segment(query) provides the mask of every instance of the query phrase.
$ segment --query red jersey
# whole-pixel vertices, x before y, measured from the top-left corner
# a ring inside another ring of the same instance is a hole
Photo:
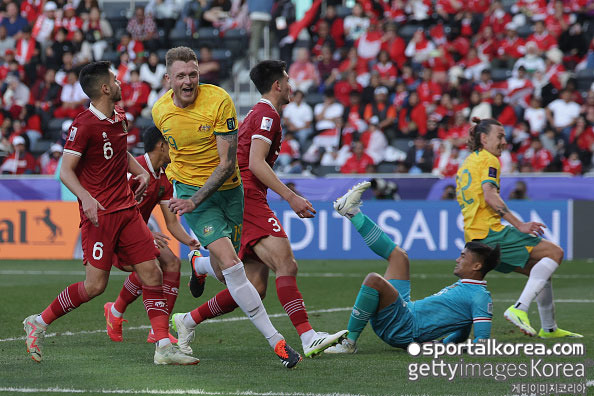
[[[149,184],[138,203],[139,210],[145,222],[148,222],[152,212],[156,205],[167,203],[173,196],[173,187],[167,178],[164,169],[160,167],[156,172],[147,153],[143,155],[135,157],[136,159],[143,168],[149,172],[150,178]],[[138,182],[134,178],[130,178],[129,182],[130,187],[133,191],[137,186]]]
[[[75,170],[76,175],[80,183],[105,209],[97,211],[99,216],[135,206],[136,202],[127,180],[128,161],[127,142],[127,123],[123,109],[119,105],[115,107],[113,118],[108,118],[91,104],[90,108],[77,115],[70,128],[68,137],[64,149],[64,153],[79,156],[80,160]],[[81,202],[79,199],[79,206],[81,219],[85,219]]]
[[[245,188],[255,188],[266,194],[267,188],[249,169],[249,159],[252,139],[260,139],[271,145],[267,156],[265,160],[272,169],[280,151],[282,136],[282,132],[280,116],[270,101],[265,99],[261,99],[251,110],[246,117],[239,129],[238,136],[238,147],[237,158],[242,180]]]

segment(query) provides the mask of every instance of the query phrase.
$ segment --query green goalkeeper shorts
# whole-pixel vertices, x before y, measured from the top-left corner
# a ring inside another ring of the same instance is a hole
[[[241,184],[233,189],[218,191],[204,201],[192,212],[183,215],[189,226],[197,237],[202,246],[207,247],[211,243],[221,238],[226,237],[230,239],[237,254],[240,247],[244,206],[243,187]],[[187,185],[174,180],[173,182],[174,190],[174,196],[181,199],[188,199],[199,190],[199,187]]]
[[[528,260],[533,247],[539,244],[542,238],[523,233],[512,226],[507,226],[499,232],[489,230],[487,237],[481,240],[477,239],[476,241],[484,243],[491,247],[495,247],[499,243],[501,250],[501,263],[494,269],[499,272],[506,273],[514,271],[516,267],[524,268]]]

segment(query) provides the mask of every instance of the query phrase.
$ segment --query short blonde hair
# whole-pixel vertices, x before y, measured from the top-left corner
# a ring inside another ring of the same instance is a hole
[[[171,49],[167,51],[166,56],[166,67],[168,71],[173,63],[176,61],[188,62],[193,61],[199,62],[195,53],[191,48],[183,46],[179,46],[181,47],[176,47]]]

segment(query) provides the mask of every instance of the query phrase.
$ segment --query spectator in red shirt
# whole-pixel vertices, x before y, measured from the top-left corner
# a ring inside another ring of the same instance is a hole
[[[381,85],[388,87],[389,89],[393,89],[395,85],[396,81],[397,74],[397,70],[390,60],[389,53],[385,50],[381,50],[377,57],[377,61],[371,70],[378,73],[380,80]]]
[[[402,38],[397,35],[396,30],[396,24],[390,23],[386,26],[386,30],[382,38],[382,44],[381,49],[388,51],[391,59],[398,67],[398,68],[402,68],[407,60],[405,54],[406,42]]]
[[[355,71],[348,71],[345,77],[334,84],[334,89],[335,97],[338,101],[344,105],[347,105],[349,102],[349,97],[352,92],[356,92],[361,93],[363,89],[361,85],[358,83],[356,78],[357,76]]]
[[[146,107],[151,88],[147,83],[140,81],[139,72],[138,70],[132,70],[130,73],[130,83],[122,83],[122,99],[121,104],[124,109],[135,117],[139,116],[143,108]]]
[[[354,143],[352,150],[352,154],[346,161],[342,167],[340,168],[340,172],[344,174],[363,173],[367,173],[368,169],[373,166],[374,163],[372,158],[367,154],[366,155],[364,146],[362,142],[359,141]]]
[[[432,81],[432,69],[427,68],[422,71],[422,82],[418,86],[416,90],[419,100],[422,104],[426,106],[433,103],[437,103],[441,96],[442,91],[440,86],[436,82]]]
[[[584,116],[580,116],[576,122],[576,126],[572,129],[569,140],[571,147],[574,151],[577,151],[582,162],[587,165],[591,164],[593,152],[594,152],[594,130],[592,126],[588,124]]]
[[[55,82],[55,70],[51,69],[47,69],[44,75],[44,77],[37,80],[31,89],[30,102],[34,107],[36,113],[41,117],[43,125],[48,125],[54,110],[59,105],[60,101],[61,86]]]
[[[322,19],[318,22],[316,31],[312,41],[311,54],[316,60],[320,57],[322,53],[322,47],[328,45],[333,49],[337,47],[330,33],[330,28],[327,21]]]
[[[536,43],[538,49],[540,54],[542,54],[547,51],[557,46],[556,38],[551,35],[547,30],[545,26],[545,22],[543,20],[539,20],[535,22],[533,28],[535,32],[528,37],[527,42],[532,42]]]
[[[425,106],[419,102],[419,96],[417,92],[413,90],[408,97],[408,103],[401,110],[399,114],[398,124],[399,132],[399,136],[402,137],[412,138],[418,136],[424,136],[427,131],[427,116]]]
[[[523,161],[521,162],[525,163],[530,164],[533,171],[536,172],[541,172],[545,170],[549,165],[553,159],[552,154],[547,150],[543,146],[538,136],[533,136],[531,139],[531,144],[529,148],[524,152]]]
[[[524,47],[525,43],[523,39],[518,36],[516,23],[510,22],[505,26],[506,36],[500,41],[498,45],[496,66],[504,68],[511,69],[515,62],[524,55],[525,51]]]
[[[562,160],[562,168],[563,172],[570,173],[575,176],[582,174],[582,162],[579,157],[578,153],[574,151],[570,153],[569,157]]]
[[[14,152],[9,155],[4,161],[0,167],[0,172],[3,174],[39,174],[39,166],[37,161],[33,155],[27,151],[25,146],[26,140],[21,136],[17,136],[13,139],[12,143],[14,147]]]
[[[337,15],[336,6],[329,4],[326,7],[326,11],[323,18],[328,24],[330,30],[330,34],[336,46],[336,48],[340,48],[344,46],[344,22],[342,18]]]
[[[303,47],[297,49],[296,58],[289,68],[288,74],[296,89],[306,92],[313,87],[317,87],[320,82],[316,67],[310,60],[309,50]]]

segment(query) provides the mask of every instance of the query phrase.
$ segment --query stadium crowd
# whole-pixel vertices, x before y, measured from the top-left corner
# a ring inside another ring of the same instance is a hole
[[[305,14],[296,16],[302,0],[152,0],[136,9],[123,26],[106,17],[96,0],[0,1],[0,174],[54,174],[71,121],[89,102],[78,82],[78,70],[92,60],[111,59],[122,86],[122,103],[130,120],[128,149],[138,149],[140,130],[151,124],[150,108],[168,90],[164,62],[164,50],[179,44],[192,45],[199,53],[201,82],[220,84],[229,71],[213,54],[215,49],[196,40],[199,29],[210,28],[221,37],[234,33],[253,35],[248,49],[233,56],[258,58],[262,29],[269,24],[279,56],[289,64],[289,75],[294,85],[294,100],[283,110],[284,138],[277,169],[287,173],[432,173],[451,178],[468,153],[466,143],[471,117],[494,118],[503,123],[509,145],[500,158],[503,173],[561,171],[579,175],[591,169],[594,139],[594,3],[584,0],[522,0],[510,2],[483,0],[359,0],[350,8],[340,2],[315,0]]]

